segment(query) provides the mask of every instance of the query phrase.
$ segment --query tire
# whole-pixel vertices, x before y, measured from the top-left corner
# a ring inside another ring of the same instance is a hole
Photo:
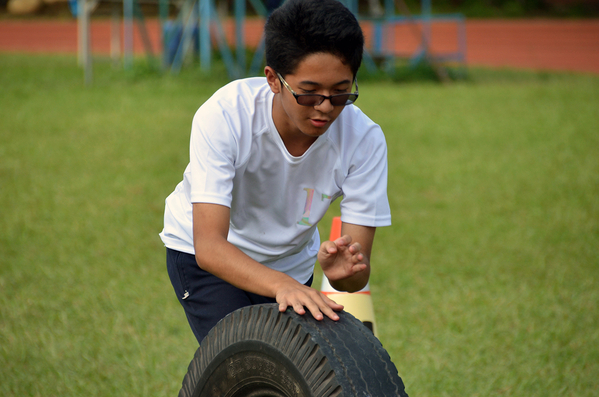
[[[197,350],[182,384],[179,397],[337,397],[345,396],[374,397],[406,396],[404,385],[387,353],[378,340],[361,322],[347,312],[339,312],[340,319],[336,322],[326,318],[319,322],[309,314],[301,316],[290,309],[280,314],[277,304],[265,304],[245,307],[234,312],[223,319],[211,330]]]

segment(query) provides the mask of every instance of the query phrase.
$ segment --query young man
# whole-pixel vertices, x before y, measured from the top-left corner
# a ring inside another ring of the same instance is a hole
[[[390,211],[386,193],[387,177],[386,146],[382,130],[353,105],[358,96],[357,72],[361,62],[364,40],[356,18],[338,0],[288,0],[270,16],[266,24],[266,78],[252,78],[235,81],[218,90],[197,112],[192,123],[190,158],[183,180],[166,200],[165,222],[161,237],[167,248],[167,267],[173,286],[199,343],[217,322],[229,313],[244,306],[277,301],[282,312],[291,306],[299,315],[309,311],[318,321],[325,316],[338,321],[336,312],[344,308],[310,287],[316,259],[334,288],[352,292],[364,288],[370,276],[370,256],[376,227],[390,225]],[[342,238],[321,243],[316,225],[337,197],[343,197],[341,202]]]

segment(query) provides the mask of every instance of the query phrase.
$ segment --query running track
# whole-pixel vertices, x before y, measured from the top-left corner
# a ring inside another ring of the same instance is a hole
[[[562,20],[467,20],[466,25],[467,46],[466,63],[471,66],[510,67],[540,70],[573,71],[599,74],[599,20]],[[20,20],[2,19],[0,23],[0,57],[3,52],[41,53],[77,53],[77,26],[75,20]],[[431,47],[433,52],[451,52],[457,49],[456,26],[448,23],[433,25]],[[92,46],[94,54],[103,55],[110,53],[110,20],[97,18],[92,20]],[[394,51],[411,54],[418,48],[418,41],[411,29],[404,27],[395,30]],[[260,20],[248,20],[246,27],[247,45],[255,45],[259,40],[262,24]],[[155,52],[160,48],[159,29],[157,21],[149,18],[146,24]],[[134,48],[137,53],[143,53],[143,46],[136,26],[134,38]],[[227,24],[226,29],[231,41],[233,36],[233,27]],[[366,25],[364,29],[368,40],[371,31]]]

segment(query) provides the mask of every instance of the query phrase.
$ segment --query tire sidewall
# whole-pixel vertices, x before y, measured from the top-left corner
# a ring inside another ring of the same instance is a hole
[[[271,388],[280,391],[283,395],[291,397],[312,396],[310,390],[301,373],[285,354],[273,346],[261,341],[253,340],[236,342],[224,349],[214,357],[203,373],[198,382],[194,396],[204,396],[208,395],[225,396],[245,395],[242,391],[255,387]]]

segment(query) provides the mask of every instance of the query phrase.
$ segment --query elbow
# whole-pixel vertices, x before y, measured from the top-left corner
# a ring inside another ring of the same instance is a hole
[[[205,239],[195,239],[194,244],[195,256],[196,262],[201,269],[206,271],[211,272],[213,266],[214,258],[216,257],[214,248],[217,243],[211,243]]]
[[[357,282],[353,284],[348,286],[347,291],[347,292],[352,293],[360,291],[366,287],[368,280],[367,280],[363,282]]]
[[[354,276],[350,279],[341,280],[334,282],[330,282],[331,286],[336,290],[351,293],[358,292],[366,287],[369,280],[369,276],[362,274]]]
[[[196,262],[197,264],[202,270],[209,271],[207,267],[210,267],[203,264],[205,264],[205,258],[204,258],[196,253],[195,256]]]

